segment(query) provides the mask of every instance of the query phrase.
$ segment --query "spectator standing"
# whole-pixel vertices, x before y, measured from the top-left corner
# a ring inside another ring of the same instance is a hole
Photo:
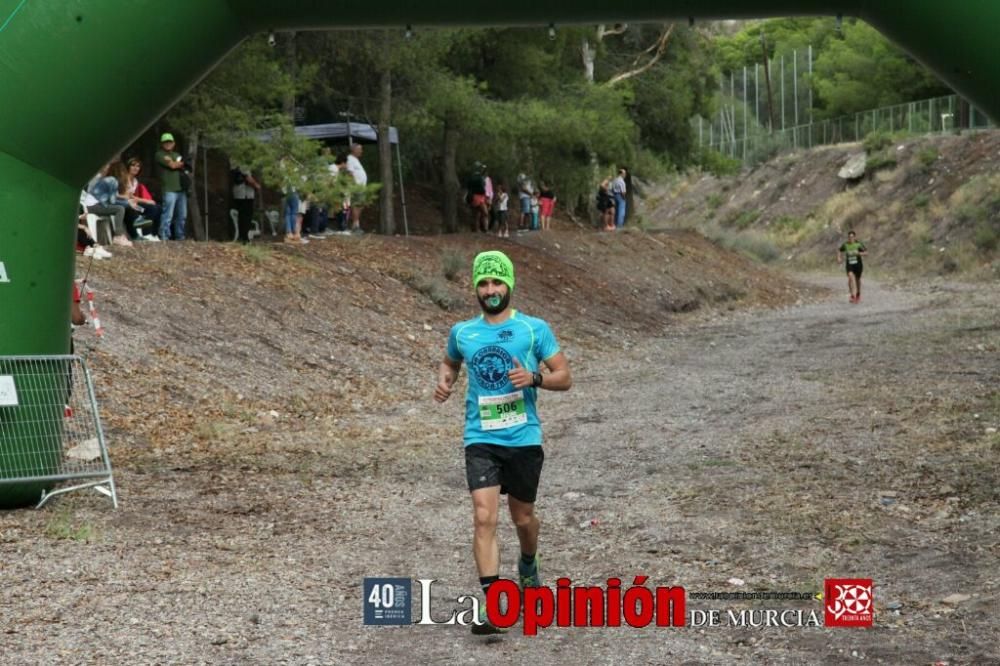
[[[260,184],[253,176],[250,167],[240,164],[231,170],[233,184],[231,192],[232,196],[232,206],[238,213],[238,241],[243,244],[249,243],[249,231],[251,226],[257,192],[261,188]]]
[[[488,232],[489,214],[486,202],[486,190],[484,166],[478,162],[474,165],[474,170],[467,182],[468,203],[473,214],[473,231]]]
[[[353,143],[350,148],[350,153],[347,157],[346,169],[353,176],[355,183],[359,188],[352,196],[351,205],[352,233],[357,234],[363,233],[360,224],[361,212],[366,204],[364,192],[360,189],[367,186],[367,174],[360,160],[363,150],[361,143]]]
[[[626,203],[626,192],[627,194],[626,177],[627,171],[624,167],[619,169],[618,174],[611,185],[611,192],[614,198],[615,204],[615,226],[619,231],[623,228],[625,221],[627,204]]]
[[[495,193],[494,183],[488,172],[486,165],[482,165],[482,170],[484,183],[485,199],[485,205],[487,212],[487,232],[492,231],[496,224],[494,205]]]
[[[539,193],[539,197],[541,221],[541,230],[549,230],[551,217],[554,211],[556,200],[555,194],[551,187],[544,181],[541,181],[541,188]]]
[[[176,144],[172,133],[163,133],[160,140],[161,149],[156,152],[154,157],[157,168],[157,174],[162,186],[163,204],[160,220],[159,234],[160,240],[184,240],[187,214],[187,195],[182,186],[181,174],[184,168],[183,158],[175,149]]]
[[[530,199],[531,221],[530,229],[536,232],[539,228],[539,221],[540,207],[539,190],[534,190]]]
[[[526,229],[530,227],[531,221],[531,198],[534,190],[534,186],[530,178],[523,173],[518,175],[517,182],[521,217],[518,225],[519,229]]]
[[[610,178],[605,178],[600,184],[597,192],[596,203],[603,231],[612,231],[615,229],[614,222],[614,210],[615,212],[614,200],[610,192]]]
[[[509,198],[505,185],[501,184],[498,188],[496,197],[497,217],[497,236],[506,238],[509,237],[508,210]]]
[[[335,233],[342,235],[347,235],[351,233],[348,227],[348,221],[351,215],[351,200],[350,193],[346,192],[344,197],[334,218]],[[331,175],[335,181],[340,178],[342,174],[347,173],[347,156],[343,154],[338,154],[333,164],[328,167]]]
[[[297,187],[304,177],[301,176],[297,165],[293,163],[290,167],[286,167],[287,161],[281,160],[283,177],[282,192],[285,196],[284,205],[285,233],[284,242],[293,243],[307,244],[308,240],[301,237],[302,222],[306,204],[300,197]]]

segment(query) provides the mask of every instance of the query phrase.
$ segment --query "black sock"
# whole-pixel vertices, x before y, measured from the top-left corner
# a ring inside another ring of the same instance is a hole
[[[521,563],[526,566],[530,566],[534,564],[535,558],[536,557],[535,553],[529,554],[522,552],[521,555]]]
[[[490,585],[495,582],[499,581],[499,575],[494,575],[492,576],[487,576],[479,578],[484,594],[486,594]]]

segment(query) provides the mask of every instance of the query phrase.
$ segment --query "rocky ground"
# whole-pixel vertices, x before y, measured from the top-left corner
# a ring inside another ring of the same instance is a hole
[[[101,342],[80,330],[77,343],[94,368],[122,504],[116,512],[98,494],[70,494],[41,509],[0,513],[0,633],[4,663],[208,663],[212,664],[499,663],[689,664],[784,663],[998,663],[998,501],[1000,330],[996,289],[935,281],[892,287],[870,283],[861,305],[848,305],[842,277],[775,276],[688,233],[606,235],[560,232],[505,243],[519,267],[519,305],[549,318],[572,363],[576,386],[568,393],[542,396],[548,451],[540,496],[544,576],[594,584],[615,575],[700,591],[820,591],[824,577],[871,577],[876,585],[873,629],[777,628],[548,629],[531,638],[516,630],[499,641],[477,639],[458,627],[363,627],[362,577],[382,575],[439,579],[434,598],[445,612],[454,596],[477,588],[469,550],[470,518],[460,447],[460,400],[438,405],[429,398],[448,326],[475,307],[464,277],[480,238],[332,239],[300,249],[267,244],[248,250],[208,243],[125,249],[91,273],[108,333]],[[820,602],[690,602],[689,608],[821,608]],[[512,575],[517,544],[507,524],[502,535],[504,572]]]

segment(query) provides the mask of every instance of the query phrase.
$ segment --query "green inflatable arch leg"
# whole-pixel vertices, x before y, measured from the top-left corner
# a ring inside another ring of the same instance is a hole
[[[936,71],[938,75],[996,120],[1000,119],[1000,68],[996,63],[996,29],[1000,24],[1000,1],[962,0],[943,4],[934,0],[626,0],[610,4],[605,0],[511,0],[501,3],[472,0],[443,0],[419,5],[402,0],[372,3],[307,0],[0,0],[0,177],[0,355],[67,353],[75,212],[81,185],[113,154],[135,138],[247,35],[270,29],[463,24],[525,24],[525,17],[537,17],[534,23],[591,23],[626,20],[697,19],[836,14],[858,16],[867,20]],[[2,428],[13,407],[0,406],[0,480],[11,468],[3,454],[23,445],[25,434]],[[0,484],[0,508],[24,505],[35,490]]]

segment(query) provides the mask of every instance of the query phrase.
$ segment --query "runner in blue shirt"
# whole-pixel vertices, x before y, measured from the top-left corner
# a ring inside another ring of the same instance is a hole
[[[568,390],[572,384],[569,365],[546,321],[527,316],[510,307],[515,283],[513,264],[503,252],[491,251],[478,254],[473,263],[473,283],[482,312],[480,316],[457,324],[451,330],[434,397],[439,403],[449,399],[463,361],[469,366],[469,377],[465,403],[466,420],[464,436],[467,479],[473,503],[474,519],[473,551],[484,594],[499,577],[499,545],[496,532],[501,494],[508,494],[510,512],[522,550],[518,568],[522,587],[541,586],[537,552],[539,524],[534,507],[543,460],[541,427],[536,410],[537,389]],[[487,622],[483,605],[478,623],[472,625],[473,634],[499,633],[503,631]]]

